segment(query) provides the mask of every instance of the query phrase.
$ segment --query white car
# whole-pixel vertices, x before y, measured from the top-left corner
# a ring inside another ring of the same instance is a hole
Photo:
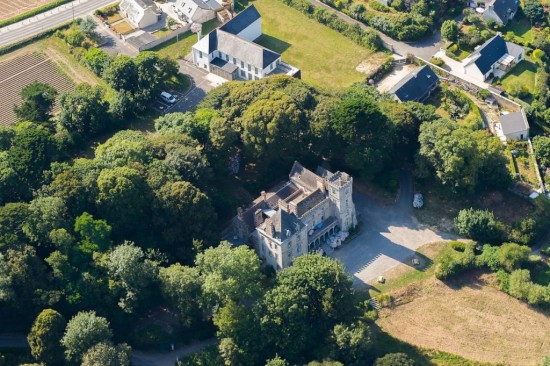
[[[416,208],[422,208],[424,204],[423,199],[423,195],[419,193],[415,194],[414,193],[413,203],[413,207]]]
[[[176,98],[172,94],[165,92],[161,92],[160,97],[163,101],[170,104],[174,104],[176,102]]]

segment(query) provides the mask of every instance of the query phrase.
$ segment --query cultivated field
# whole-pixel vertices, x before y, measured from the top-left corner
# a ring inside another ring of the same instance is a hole
[[[0,21],[11,18],[19,14],[24,12],[29,11],[38,7],[52,2],[51,0],[0,0],[0,7],[3,11],[0,11]]]
[[[429,267],[420,272],[404,265],[386,274],[387,286],[372,285],[393,296],[395,308],[382,310],[377,324],[385,331],[393,336],[416,346],[435,349],[459,355],[471,360],[526,366],[535,365],[550,353],[550,319],[549,315],[532,308],[495,288],[495,280],[492,275],[474,272],[450,286],[436,279],[433,275],[433,268]],[[440,250],[442,245],[429,245],[419,250],[427,258],[433,259]]]
[[[4,62],[0,62],[0,125],[7,126],[16,122],[16,117],[13,111],[13,106],[21,103],[20,92],[25,86],[35,81],[47,83],[53,87],[60,93],[73,89],[73,84],[69,78],[59,70],[54,62],[48,57],[42,54],[37,54],[33,53],[20,56]]]

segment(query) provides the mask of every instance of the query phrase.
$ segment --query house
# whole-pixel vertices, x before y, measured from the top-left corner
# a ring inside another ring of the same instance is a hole
[[[253,5],[247,8],[219,28],[215,29],[196,43],[192,49],[193,61],[195,65],[221,77],[227,80],[257,80],[269,75],[284,74],[300,78],[300,70],[281,61],[281,55],[253,42],[262,35],[261,15]]]
[[[506,138],[506,141],[513,140],[521,141],[529,139],[529,124],[525,113],[522,107],[521,111],[501,115],[500,120],[500,129],[502,133],[502,137]]]
[[[144,28],[157,23],[160,19],[162,12],[152,0],[122,0],[119,6],[120,12],[135,28]]]
[[[518,10],[520,1],[518,0],[490,0],[485,5],[485,9],[482,14],[484,20],[491,19],[495,20],[498,24],[502,24],[506,25],[508,21],[513,19],[516,14]]]
[[[522,46],[510,42],[506,42],[500,34],[498,34],[487,41],[466,58],[462,62],[464,69],[464,73],[483,81],[490,79],[496,76],[501,77],[505,74],[524,58],[524,50]]]
[[[438,77],[428,65],[425,65],[420,68],[415,70],[407,75],[389,90],[389,93],[393,95],[398,101],[403,102],[409,101],[422,102],[429,98],[433,90],[437,88],[439,81]]]
[[[215,0],[177,0],[175,4],[175,11],[179,18],[179,19],[188,23],[203,23],[216,17],[216,13],[224,9],[222,3]]]
[[[344,233],[357,226],[357,218],[352,198],[353,178],[344,172],[332,173],[319,166],[315,173],[295,162],[289,175],[289,180],[276,186],[267,192],[263,191],[247,210],[239,209],[232,225],[234,235],[242,241],[253,244],[259,256],[268,264],[278,270],[289,267],[296,257],[316,250],[338,232]]]

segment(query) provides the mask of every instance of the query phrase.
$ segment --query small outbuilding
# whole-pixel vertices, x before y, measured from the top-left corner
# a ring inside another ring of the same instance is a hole
[[[521,111],[505,114],[500,117],[500,123],[503,136],[508,140],[514,140],[521,141],[529,139],[529,126],[527,118],[523,109]]]

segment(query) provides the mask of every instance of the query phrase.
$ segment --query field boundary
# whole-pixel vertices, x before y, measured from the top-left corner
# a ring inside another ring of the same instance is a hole
[[[0,56],[2,56],[9,53],[24,47],[49,36],[55,33],[56,31],[68,28],[73,22],[73,20],[62,24],[58,26],[44,31],[35,35],[19,41],[6,46],[0,49]]]
[[[10,25],[29,18],[36,15],[73,1],[74,0],[57,0],[28,11],[22,13],[13,17],[0,21],[0,28]]]

